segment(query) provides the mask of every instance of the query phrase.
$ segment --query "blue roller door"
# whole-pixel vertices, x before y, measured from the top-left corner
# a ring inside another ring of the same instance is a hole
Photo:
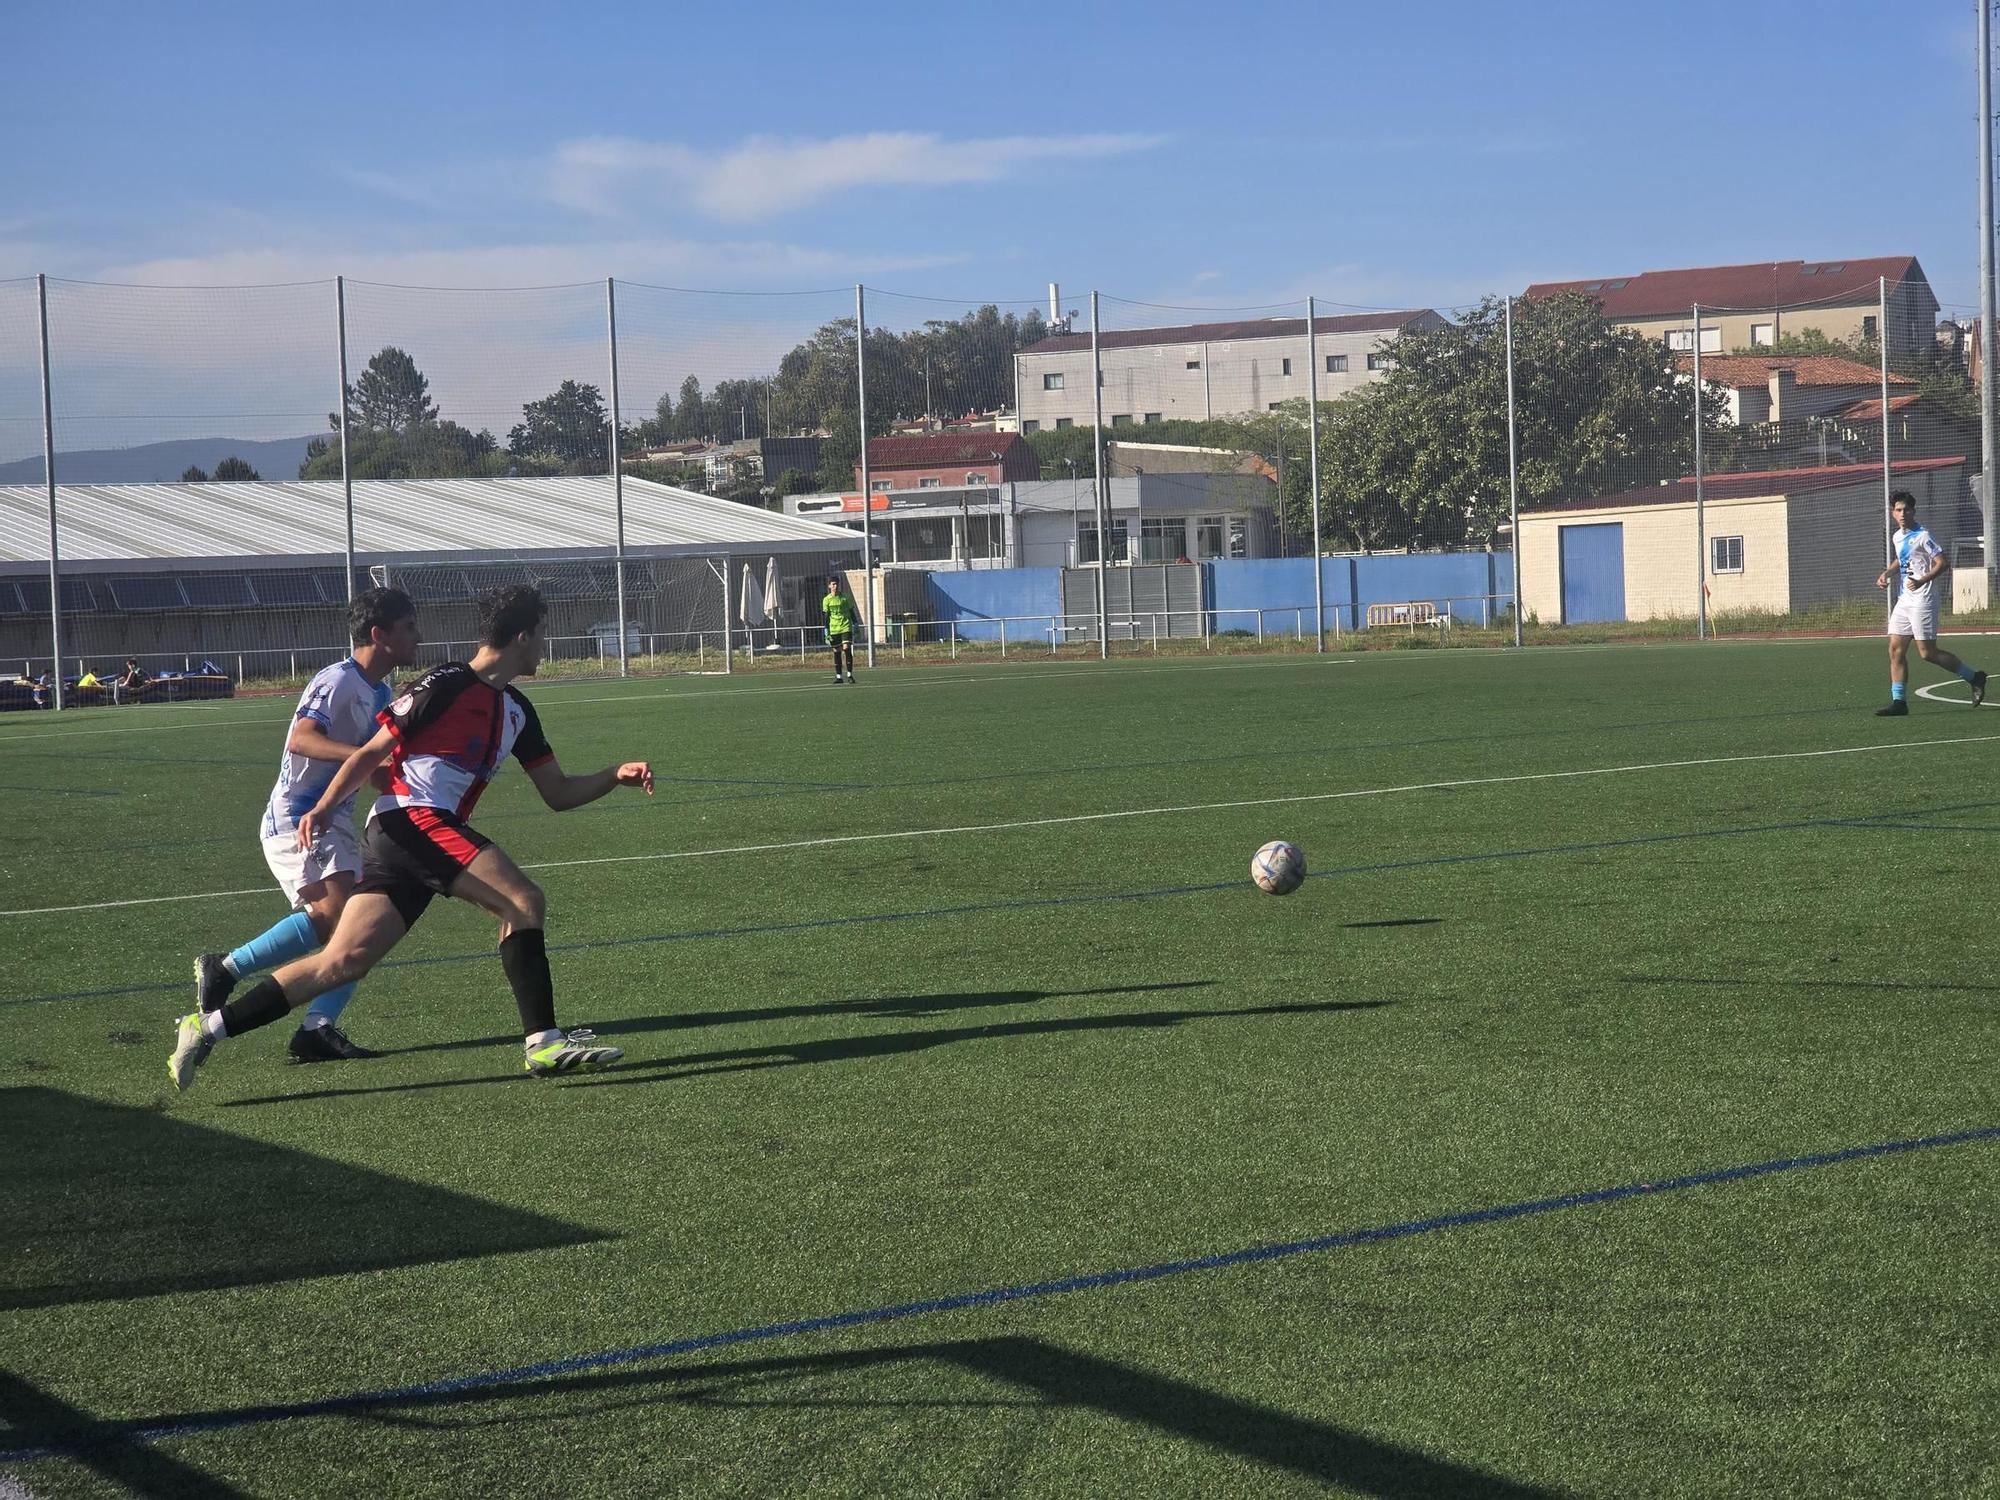
[[[1625,606],[1622,522],[1564,526],[1560,527],[1560,551],[1564,624],[1625,620]]]

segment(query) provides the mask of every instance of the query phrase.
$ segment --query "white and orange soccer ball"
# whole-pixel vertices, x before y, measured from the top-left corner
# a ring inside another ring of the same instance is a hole
[[[1274,895],[1286,895],[1297,889],[1305,878],[1307,871],[1304,855],[1296,845],[1284,840],[1273,840],[1260,847],[1254,855],[1251,866],[1252,879],[1259,889]]]

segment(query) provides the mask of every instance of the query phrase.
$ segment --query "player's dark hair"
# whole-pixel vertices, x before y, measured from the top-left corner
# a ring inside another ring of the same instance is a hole
[[[409,596],[398,588],[371,588],[358,593],[348,606],[348,623],[351,641],[357,645],[369,644],[374,628],[389,629],[404,618],[414,616],[416,608]]]
[[[1899,503],[1907,503],[1914,514],[1917,508],[1917,502],[1913,494],[1906,490],[1899,490],[1892,492],[1889,502],[1891,510]]]
[[[478,599],[480,636],[483,643],[494,648],[504,648],[520,635],[535,629],[546,615],[546,604],[536,588],[528,585],[505,585],[484,592]]]

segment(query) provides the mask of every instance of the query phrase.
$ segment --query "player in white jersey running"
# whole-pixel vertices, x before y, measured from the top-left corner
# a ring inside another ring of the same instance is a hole
[[[1908,713],[1908,648],[1913,639],[1923,660],[1957,675],[1971,686],[1971,704],[1980,705],[1988,676],[1936,644],[1941,600],[1941,578],[1948,566],[1943,551],[1917,519],[1915,497],[1907,491],[1895,491],[1891,497],[1891,516],[1895,529],[1892,543],[1895,555],[1894,573],[1900,575],[1901,587],[1887,626],[1892,697],[1890,703],[1876,711],[1878,716],[1902,716]],[[1893,571],[1886,567],[1876,581],[1876,588],[1887,588]]]
[[[619,1047],[598,1045],[588,1031],[558,1029],[544,931],[545,895],[511,858],[466,820],[509,755],[520,762],[547,807],[559,812],[583,806],[624,785],[652,793],[653,775],[646,761],[628,762],[579,776],[562,771],[532,706],[513,682],[534,674],[542,659],[546,605],[534,588],[511,584],[480,597],[480,647],[469,659],[428,670],[379,714],[380,730],[348,758],[312,807],[298,817],[298,841],[307,847],[377,768],[387,769],[387,788],[371,810],[362,852],[362,875],[326,948],[276,971],[216,1012],[182,1016],[168,1070],[177,1089],[186,1089],[218,1040],[273,1023],[293,1008],[363,976],[396,945],[440,893],[469,902],[500,918],[499,956],[523,1025],[525,1070],[543,1077],[602,1068],[623,1056]]]
[[[359,593],[347,610],[353,654],[317,673],[301,696],[288,733],[278,779],[263,812],[259,831],[266,863],[293,907],[292,914],[228,954],[206,953],[194,959],[197,1006],[202,1013],[218,1010],[239,978],[301,958],[321,947],[334,931],[362,868],[351,794],[323,822],[309,849],[299,846],[298,819],[315,806],[345,760],[376,733],[378,713],[390,702],[389,673],[414,663],[420,638],[414,604],[401,590],[378,588]],[[371,1057],[376,1053],[352,1043],[337,1023],[356,986],[350,983],[328,991],[312,1003],[287,1046],[294,1061],[311,1062]]]

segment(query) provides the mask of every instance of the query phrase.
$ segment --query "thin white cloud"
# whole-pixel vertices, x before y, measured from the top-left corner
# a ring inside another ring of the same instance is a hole
[[[604,136],[567,142],[557,149],[547,167],[547,189],[554,201],[585,212],[608,214],[627,206],[652,208],[662,203],[686,205],[707,218],[728,224],[767,220],[841,193],[869,187],[930,187],[997,182],[1053,162],[1101,159],[1146,150],[1163,143],[1165,136],[1131,133],[999,137],[953,141],[928,133],[878,132],[816,140],[758,136],[716,153],[677,143]]]

